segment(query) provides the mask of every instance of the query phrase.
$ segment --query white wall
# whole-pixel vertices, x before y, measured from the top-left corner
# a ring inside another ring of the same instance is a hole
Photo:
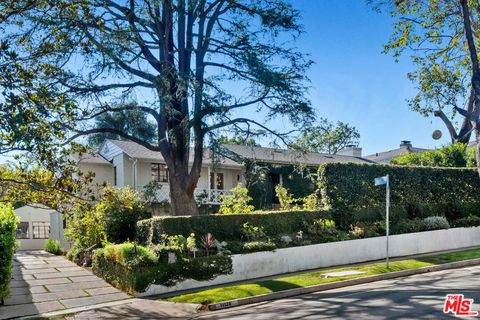
[[[102,184],[105,182],[111,185],[115,184],[114,183],[114,170],[112,165],[102,164],[82,163],[80,161],[79,165],[79,169],[84,173],[92,172],[96,174],[93,180],[94,183]]]
[[[44,243],[46,239],[33,239],[33,227],[32,222],[41,222],[50,223],[50,213],[55,212],[53,209],[37,207],[23,206],[23,207],[16,209],[15,212],[21,222],[29,222],[29,231],[28,229],[29,239],[18,239],[20,244],[19,250],[39,250],[44,248]]]
[[[146,292],[141,293],[137,296],[146,296],[162,294],[178,291],[258,278],[287,273],[348,264],[384,259],[386,250],[385,237],[376,237],[367,239],[353,240],[281,249],[271,252],[261,252],[232,256],[233,268],[233,274],[220,276],[211,281],[200,282],[193,280],[187,280],[171,287],[156,285],[151,285]],[[390,237],[390,257],[397,257],[476,246],[480,246],[480,227],[474,228],[462,228],[396,235]]]

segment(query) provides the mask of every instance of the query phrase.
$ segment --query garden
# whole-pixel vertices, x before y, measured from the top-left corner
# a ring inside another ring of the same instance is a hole
[[[375,237],[385,235],[385,218],[384,189],[373,186],[373,178],[390,174],[392,187],[392,201],[390,227],[392,234],[400,234],[445,229],[453,227],[480,227],[480,204],[477,200],[476,192],[480,187],[477,174],[474,170],[419,167],[401,167],[355,164],[327,164],[319,168],[317,178],[317,190],[310,195],[297,199],[285,188],[277,187],[276,192],[281,204],[281,211],[255,211],[247,189],[239,185],[232,194],[225,197],[218,214],[191,216],[171,216],[153,217],[148,212],[139,194],[127,188],[119,190],[107,186],[101,201],[93,207],[80,207],[69,217],[67,235],[75,243],[66,256],[79,264],[92,265],[93,272],[124,291],[132,293],[145,291],[151,284],[172,286],[186,279],[206,281],[232,273],[232,255],[275,250],[277,249]]]

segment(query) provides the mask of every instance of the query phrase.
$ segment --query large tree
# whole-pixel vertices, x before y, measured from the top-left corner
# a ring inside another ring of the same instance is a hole
[[[150,150],[161,153],[169,169],[171,203],[173,214],[198,214],[194,193],[200,174],[205,136],[219,130],[230,128],[252,134],[267,133],[282,138],[282,132],[271,129],[267,122],[279,118],[288,119],[297,130],[314,118],[310,103],[304,97],[306,79],[305,72],[311,62],[296,50],[292,42],[302,31],[298,22],[299,12],[284,0],[31,0],[5,0],[0,3],[2,36],[14,46],[18,63],[44,66],[41,81],[52,93],[52,97],[65,96],[75,104],[68,104],[74,114],[74,119],[57,117],[53,123],[64,130],[67,136],[62,144],[90,134],[111,133],[140,144]],[[113,127],[92,127],[92,120],[105,113],[124,112],[128,107],[119,107],[118,102],[141,97],[147,102],[135,106],[155,122],[157,137],[155,144]],[[194,146],[193,163],[189,164],[190,146]]]
[[[378,6],[387,5],[397,19],[392,37],[385,48],[387,52],[392,52],[397,57],[406,52],[413,53],[413,61],[419,68],[408,76],[418,83],[419,92],[411,101],[412,108],[425,114],[432,113],[444,121],[449,131],[453,142],[460,142],[465,143],[469,141],[471,132],[475,132],[476,140],[476,158],[479,174],[480,172],[480,70],[478,59],[478,43],[476,36],[480,30],[480,2],[476,0],[399,0],[395,1],[381,1]],[[451,120],[457,113],[464,117],[459,130],[455,127]],[[449,109],[450,118],[445,114],[444,109]]]
[[[154,124],[148,120],[147,115],[136,108],[136,103],[130,103],[126,105],[130,108],[123,111],[105,113],[95,118],[95,128],[110,128],[127,133],[129,135],[138,137],[138,138],[150,143],[154,143],[156,139],[156,129]],[[117,134],[107,132],[103,132],[90,135],[88,138],[88,142],[90,146],[97,147],[101,145],[106,139],[115,139],[123,140],[125,139]]]
[[[360,135],[357,129],[347,123],[339,121],[336,124],[324,118],[320,118],[318,122],[313,126],[302,131],[293,144],[291,144],[291,147],[308,152],[314,152],[335,154],[340,150],[350,145],[357,146],[359,143]]]
[[[452,143],[458,142],[465,143],[469,142],[472,130],[472,123],[467,119],[461,119],[460,123],[456,123],[458,113],[457,109],[472,111],[474,102],[474,94],[470,81],[471,67],[463,29],[462,16],[458,0],[447,0],[433,1],[429,0],[399,1],[383,0],[378,1],[372,0],[377,8],[389,10],[395,20],[391,37],[384,49],[385,53],[390,53],[397,59],[403,54],[408,54],[417,69],[407,74],[409,79],[417,85],[417,93],[409,101],[410,108],[426,116],[434,115],[443,121],[448,131]]]

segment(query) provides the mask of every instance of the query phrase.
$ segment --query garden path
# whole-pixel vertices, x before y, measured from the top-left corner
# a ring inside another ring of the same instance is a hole
[[[93,305],[121,300],[131,299],[131,297],[115,288],[88,270],[77,265],[61,256],[57,256],[41,251],[20,251],[15,254],[14,261],[13,278],[10,283],[11,292],[5,299],[5,304],[0,307],[0,319],[7,319],[17,317],[36,315],[54,311]]]

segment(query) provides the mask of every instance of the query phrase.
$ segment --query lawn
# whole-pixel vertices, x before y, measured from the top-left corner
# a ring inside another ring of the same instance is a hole
[[[319,271],[277,278],[270,280],[254,282],[254,283],[223,287],[205,290],[193,293],[164,299],[171,302],[194,303],[213,303],[248,297],[295,288],[338,281],[375,275],[385,273],[412,269],[451,262],[480,258],[480,249],[473,249],[464,251],[454,252],[436,255],[390,262],[390,266],[387,270],[385,263],[377,263],[346,267]],[[363,274],[337,277],[332,277],[324,278],[321,274],[345,270],[353,270],[363,272]]]

